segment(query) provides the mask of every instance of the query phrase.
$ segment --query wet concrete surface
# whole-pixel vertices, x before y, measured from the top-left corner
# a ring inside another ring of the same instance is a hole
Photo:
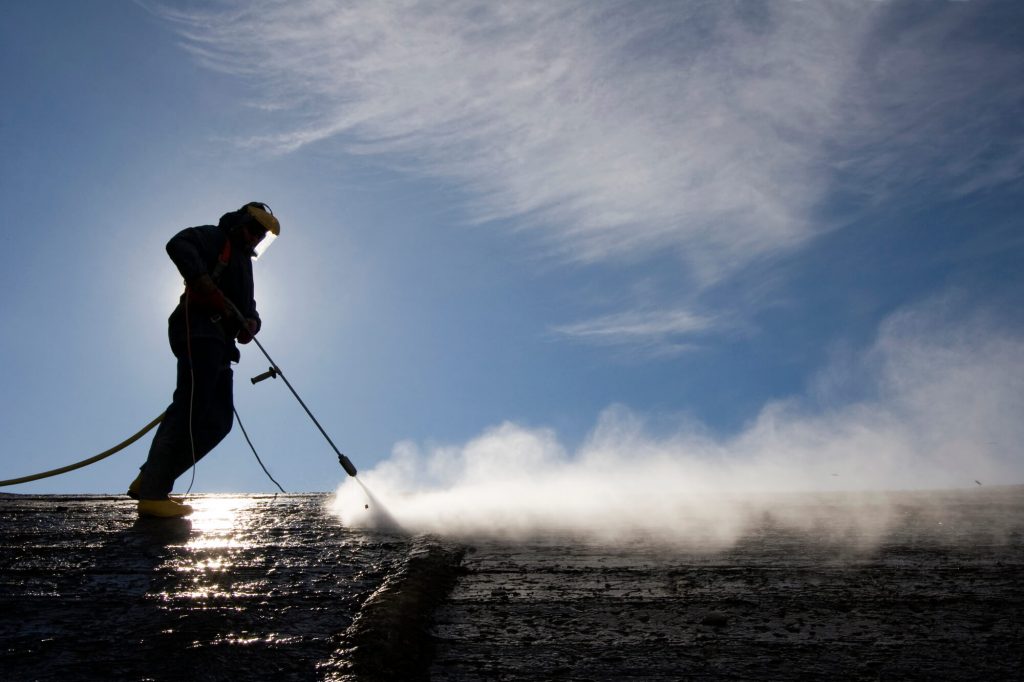
[[[327,496],[198,496],[192,521],[139,521],[131,501],[115,497],[0,496],[0,669],[4,680],[257,680],[560,680],[797,679],[1023,679],[1024,640],[1024,487],[1005,487],[932,494],[904,494],[877,498],[800,500],[758,519],[735,543],[707,538],[672,545],[646,536],[612,544],[552,532],[513,540],[417,537],[344,528],[324,507]],[[874,510],[886,523],[848,524]]]
[[[0,496],[0,669],[4,680],[243,680],[247,679],[314,680],[326,676],[318,667],[335,656],[360,607],[410,551],[410,538],[345,529],[323,507],[327,496],[200,496],[191,501],[197,510],[190,520],[138,520],[133,502],[122,497]]]
[[[804,528],[767,516],[735,544],[717,548],[701,542],[670,546],[640,537],[613,547],[579,538],[551,536],[516,542],[474,541],[463,564],[466,571],[445,605],[434,615],[437,656],[430,675],[436,680],[642,680],[719,679],[1024,680],[1024,486],[942,493],[924,493],[793,503],[779,515],[790,520],[805,514],[818,520]],[[860,516],[874,521],[858,525],[848,522]]]

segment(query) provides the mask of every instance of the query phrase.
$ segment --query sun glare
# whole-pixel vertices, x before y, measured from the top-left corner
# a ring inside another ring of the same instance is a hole
[[[191,518],[193,529],[198,532],[188,543],[188,548],[197,549],[231,548],[243,546],[235,531],[242,513],[254,504],[253,499],[243,496],[210,496],[193,499],[189,501],[195,510]]]

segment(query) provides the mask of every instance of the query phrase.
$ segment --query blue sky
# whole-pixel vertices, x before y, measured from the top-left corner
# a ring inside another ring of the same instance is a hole
[[[1021,218],[1024,161],[1024,53],[1018,37],[1024,10],[1007,2],[557,2],[11,3],[0,28],[3,243],[0,260],[5,376],[0,409],[2,479],[82,460],[128,436],[167,407],[175,374],[165,324],[182,285],[162,246],[181,227],[209,223],[248,200],[267,201],[282,221],[282,236],[255,269],[264,343],[339,446],[364,471],[392,472],[406,487],[467,473],[482,458],[533,464],[603,457],[641,471],[648,457],[720,464],[742,481],[768,480],[781,489],[971,485],[975,480],[1023,483],[1021,409],[1024,405],[1024,223]],[[267,466],[289,491],[332,490],[344,476],[328,447],[281,383],[248,384],[268,363],[250,346],[236,370],[236,405]],[[196,491],[272,491],[237,430],[197,468]],[[6,492],[118,492],[145,458],[149,439],[91,468]]]

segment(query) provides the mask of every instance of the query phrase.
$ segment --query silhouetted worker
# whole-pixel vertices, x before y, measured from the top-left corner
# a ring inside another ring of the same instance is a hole
[[[184,229],[167,242],[167,252],[183,277],[187,287],[168,322],[170,347],[177,360],[177,384],[170,404],[152,442],[147,460],[126,493],[138,501],[138,513],[143,516],[176,517],[191,515],[192,507],[169,495],[175,480],[215,447],[227,435],[233,424],[232,362],[238,362],[240,354],[234,340],[246,345],[260,329],[261,322],[255,306],[252,263],[280,232],[280,225],[266,204],[253,202],[222,216],[217,226],[208,225]],[[239,319],[231,304],[235,305],[244,319]]]

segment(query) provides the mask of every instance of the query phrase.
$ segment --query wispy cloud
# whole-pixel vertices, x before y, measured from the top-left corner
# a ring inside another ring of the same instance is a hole
[[[607,2],[588,0],[481,2],[475,0],[311,2],[221,0],[192,11],[166,7],[158,12],[177,26],[188,50],[207,66],[249,79],[267,111],[265,131],[251,131],[247,141],[282,153],[312,146],[348,155],[369,155],[401,170],[447,181],[458,187],[474,221],[496,221],[531,233],[556,257],[579,262],[640,262],[654,254],[674,253],[687,267],[686,307],[703,288],[731,276],[753,262],[794,250],[843,218],[823,210],[831,196],[855,197],[845,206],[868,206],[969,193],[1018,182],[1024,174],[1024,137],[1018,117],[1024,94],[1024,53],[1011,32],[974,30],[995,9],[986,3],[765,2]],[[559,328],[565,337],[614,340],[668,338],[681,320],[670,303],[665,313],[632,312]]]
[[[844,128],[831,142],[829,161],[838,172],[839,189],[855,191],[873,204],[899,197],[903,203],[967,194],[1019,181],[1024,175],[1024,130],[1018,113],[1024,101],[1024,84],[1018,75],[1024,70],[1024,50],[1011,26],[1018,25],[1023,15],[1013,4],[939,3],[930,7],[894,4],[865,36],[852,77],[844,84]]]
[[[695,348],[695,339],[708,332],[721,328],[721,322],[708,317],[703,317],[684,310],[632,311],[604,316],[572,324],[553,327],[552,331],[559,336],[576,341],[600,345],[622,346],[647,348],[651,354],[662,356],[677,354]]]
[[[884,324],[875,343],[857,361],[857,371],[842,372],[869,397],[848,403],[810,395],[766,405],[757,419],[735,436],[715,438],[698,426],[684,424],[671,436],[649,434],[642,417],[620,406],[607,410],[583,446],[571,453],[553,431],[505,423],[460,446],[424,448],[409,442],[398,444],[391,459],[360,475],[400,522],[412,530],[491,534],[565,530],[619,539],[643,532],[670,540],[708,538],[730,541],[770,506],[770,495],[804,491],[863,491],[976,487],[975,478],[986,484],[1022,483],[1024,472],[1018,446],[1024,439],[1024,339],[980,318],[964,323],[951,323],[941,302],[895,315]],[[361,490],[349,482],[340,489],[336,507],[347,523],[374,523],[374,514],[364,511]],[[856,532],[871,531],[860,518],[840,519]],[[789,522],[811,524],[819,520],[805,515]]]
[[[842,91],[873,15],[868,4],[779,3],[755,7],[728,3],[454,2],[230,3],[198,14],[164,13],[178,22],[192,52],[210,66],[252,78],[269,100],[293,104],[292,116],[277,121],[288,129],[253,140],[285,151],[332,139],[349,153],[379,154],[409,171],[450,179],[469,191],[477,220],[509,218],[538,229],[555,251],[570,259],[594,262],[674,248],[704,281],[723,275],[752,258],[793,246],[817,231],[809,215],[828,183],[822,172],[822,142],[842,121]]]

